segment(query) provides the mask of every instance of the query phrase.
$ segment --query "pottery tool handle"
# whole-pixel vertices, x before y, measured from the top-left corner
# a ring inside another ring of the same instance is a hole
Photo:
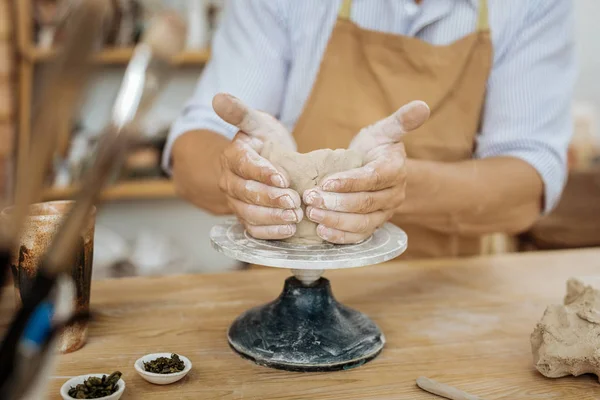
[[[451,400],[485,400],[477,396],[472,395],[442,383],[440,383],[426,377],[419,377],[416,381],[418,387],[425,391],[445,398]]]

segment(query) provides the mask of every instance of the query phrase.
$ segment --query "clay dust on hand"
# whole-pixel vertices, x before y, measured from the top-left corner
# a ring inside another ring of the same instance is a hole
[[[360,167],[363,163],[362,156],[358,151],[343,149],[322,149],[306,153],[299,153],[288,149],[273,141],[269,141],[264,144],[261,155],[272,163],[277,169],[286,173],[290,180],[290,188],[296,191],[301,196],[307,190],[317,187],[329,175]],[[295,236],[285,240],[292,243],[311,244],[324,243],[324,240],[316,234],[317,224],[309,220],[304,212],[304,219],[297,224]],[[304,203],[301,210],[306,211]]]

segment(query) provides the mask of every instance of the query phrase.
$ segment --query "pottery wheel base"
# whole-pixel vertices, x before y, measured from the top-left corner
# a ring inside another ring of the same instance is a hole
[[[275,301],[249,310],[237,318],[229,329],[228,338],[230,345],[236,352],[260,365],[291,371],[329,371],[353,368],[362,365],[376,357],[381,351],[386,340],[377,325],[366,316],[337,302],[332,294],[329,281],[322,277],[310,287],[304,286],[297,278],[291,277],[286,280],[283,292]]]

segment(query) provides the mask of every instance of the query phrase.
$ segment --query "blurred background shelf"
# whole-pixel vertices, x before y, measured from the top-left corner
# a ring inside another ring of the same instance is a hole
[[[152,13],[144,11],[143,1],[128,0],[114,3],[111,12],[120,17],[111,19],[115,23],[104,27],[104,39],[94,58],[97,69],[83,100],[82,107],[72,121],[65,121],[60,128],[63,142],[67,143],[66,153],[60,156],[66,160],[71,154],[74,141],[84,135],[92,136],[103,129],[105,122],[110,116],[112,103],[120,86],[122,77],[147,24]],[[15,7],[17,71],[19,79],[16,113],[18,129],[16,140],[16,171],[26,163],[31,140],[32,105],[40,86],[39,79],[47,65],[55,59],[63,39],[61,29],[55,30],[55,18],[60,19],[61,11],[58,3],[66,4],[69,0],[61,0],[52,4],[42,1],[22,0],[14,2]],[[182,82],[195,80],[210,58],[210,39],[216,28],[218,16],[222,7],[221,0],[210,0],[198,9],[199,19],[206,18],[202,34],[203,40],[186,43],[188,48],[172,59],[173,65],[179,69],[165,91],[166,100],[158,101],[151,130],[167,130],[169,121],[172,117],[171,104],[183,104],[183,98],[189,97],[191,84]],[[176,198],[174,187],[169,180],[159,178],[160,174],[155,178],[135,178],[117,183],[103,193],[103,200],[144,200]],[[143,146],[145,150],[136,149],[129,154],[139,168],[140,158],[145,161],[144,168],[150,168],[147,160],[160,159],[151,150],[157,146],[150,140]],[[77,192],[75,187],[48,189],[43,196],[44,200],[69,199]],[[164,4],[186,19],[193,10],[187,0],[180,5]],[[155,140],[165,133],[152,131]],[[83,140],[79,140],[77,149],[82,149]],[[0,123],[7,118],[0,114]]]
[[[112,276],[110,265],[114,263],[121,268],[122,260],[119,248],[128,255],[137,254],[134,261],[136,274],[180,273],[190,268],[189,272],[221,271],[240,268],[239,263],[213,251],[209,241],[196,239],[207,237],[213,225],[224,219],[207,214],[177,197],[173,183],[164,177],[160,168],[160,159],[169,126],[179,114],[185,103],[194,93],[198,78],[211,56],[210,43],[219,22],[225,0],[122,0],[114,1],[108,0],[113,16],[103,32],[104,39],[95,56],[95,64],[79,108],[70,119],[60,124],[62,152],[54,158],[54,171],[45,178],[49,188],[40,197],[47,201],[74,198],[78,188],[74,186],[52,187],[51,182],[74,182],[82,176],[80,168],[93,160],[96,139],[110,119],[114,103],[136,43],[143,37],[145,27],[153,15],[155,5],[173,10],[191,24],[190,35],[186,40],[186,50],[172,59],[175,70],[143,127],[145,141],[129,153],[119,180],[102,192],[102,199],[106,202],[97,216],[94,255],[94,272],[104,271],[105,276]],[[28,151],[31,145],[34,104],[42,87],[44,77],[65,39],[61,29],[55,30],[66,10],[62,5],[75,4],[74,0],[0,0],[0,5],[5,2],[14,12],[0,13],[0,34],[7,33],[14,27],[14,42],[10,50],[0,39],[0,52],[15,58],[9,63],[13,70],[5,79],[6,83],[14,82],[16,91],[13,104],[7,109],[0,100],[0,136],[13,130],[12,141],[0,142],[0,156],[6,145],[14,155],[9,176],[10,180],[30,159]],[[68,158],[74,153],[78,162],[69,163]],[[1,92],[0,97],[11,98]],[[11,180],[6,186],[15,186]],[[0,73],[8,71],[5,67]]]
[[[105,189],[102,194],[102,200],[107,201],[127,200],[162,199],[176,198],[176,194],[174,185],[171,180],[163,179],[151,179],[146,180],[140,180],[119,182]],[[47,189],[43,194],[43,201],[71,199],[76,193],[78,188],[74,187],[56,188]]]
[[[99,64],[114,65],[123,65],[128,63],[133,54],[133,48],[107,48],[100,51],[94,60]],[[199,51],[186,51],[173,58],[172,62],[177,65],[183,66],[187,65],[196,66],[205,64],[210,59],[210,49]],[[56,52],[53,50],[39,49],[34,47],[26,50],[23,55],[26,59],[33,63],[43,63],[52,60]]]

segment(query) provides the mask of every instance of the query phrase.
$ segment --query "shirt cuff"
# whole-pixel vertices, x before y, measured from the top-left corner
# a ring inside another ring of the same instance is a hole
[[[540,152],[541,143],[538,145],[522,146],[518,149],[505,149],[497,148],[478,151],[476,157],[479,158],[500,157],[507,156],[514,157],[522,160],[534,167],[541,177],[544,185],[544,202],[543,215],[550,213],[555,207],[559,201],[566,182],[567,173],[566,160],[566,153],[563,157],[553,149],[549,148],[545,148]]]
[[[172,162],[171,155],[173,144],[177,138],[187,132],[201,130],[209,130],[220,134],[232,140],[239,128],[225,122],[213,113],[207,113],[184,114],[174,122],[169,133],[163,152],[162,159],[162,168],[168,175],[172,175]],[[198,149],[199,156],[202,152],[202,149]]]

